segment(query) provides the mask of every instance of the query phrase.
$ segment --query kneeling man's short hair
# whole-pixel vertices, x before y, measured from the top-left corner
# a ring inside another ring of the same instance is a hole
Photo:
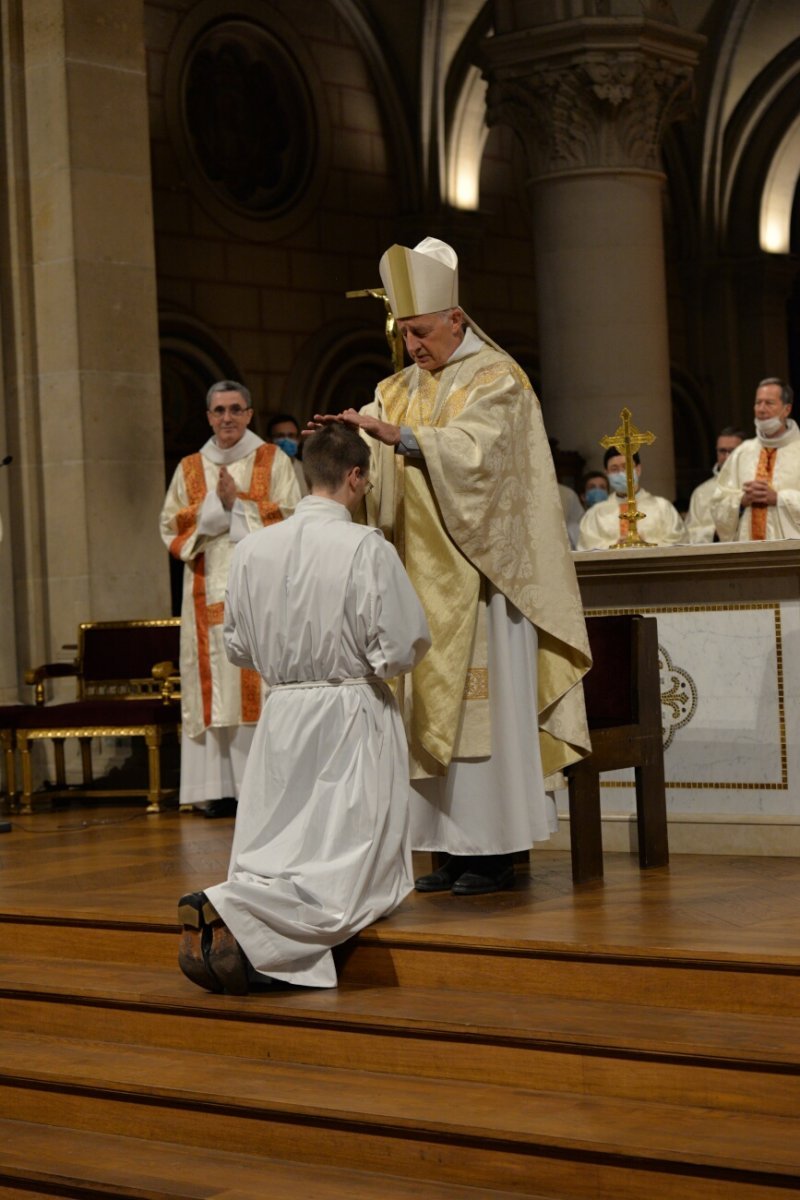
[[[369,473],[370,453],[368,445],[358,433],[339,423],[333,423],[324,426],[306,438],[303,450],[302,466],[309,488],[316,486],[332,492],[340,487],[349,471],[354,467],[359,467],[364,474]]]

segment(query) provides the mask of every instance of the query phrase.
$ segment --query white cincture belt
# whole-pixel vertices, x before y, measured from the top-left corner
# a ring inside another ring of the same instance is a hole
[[[376,675],[338,679],[318,680],[274,684],[269,687],[270,693],[280,690],[290,690],[331,687],[366,685],[384,683]]]

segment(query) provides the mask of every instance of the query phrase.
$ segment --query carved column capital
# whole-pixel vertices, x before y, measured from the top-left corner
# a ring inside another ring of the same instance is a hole
[[[484,42],[484,74],[488,80],[487,115],[488,124],[509,124],[523,139],[534,180],[574,171],[634,169],[659,172],[661,139],[665,125],[690,111],[694,65],[700,39],[671,29],[667,37],[658,37],[664,29],[648,23],[608,22],[564,22],[555,35],[534,36],[504,35]]]

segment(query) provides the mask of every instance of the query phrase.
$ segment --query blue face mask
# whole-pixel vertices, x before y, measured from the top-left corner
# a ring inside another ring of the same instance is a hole
[[[624,495],[627,493],[627,480],[625,471],[608,473],[608,482],[611,489],[619,494]],[[635,478],[634,485],[635,487]]]
[[[608,496],[608,492],[603,488],[598,486],[587,489],[584,496],[587,507],[590,507],[597,503],[604,501]]]
[[[297,456],[298,448],[298,440],[290,437],[283,436],[272,439],[274,444],[284,451],[289,457],[293,458]]]

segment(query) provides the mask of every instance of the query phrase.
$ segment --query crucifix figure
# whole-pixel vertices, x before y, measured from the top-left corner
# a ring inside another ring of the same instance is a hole
[[[356,298],[371,296],[383,300],[385,311],[385,335],[390,349],[393,365],[395,372],[402,370],[404,362],[404,350],[402,337],[397,328],[397,324],[384,288],[369,288],[345,292],[345,298]]]
[[[631,411],[624,407],[620,414],[621,423],[616,432],[601,439],[600,443],[605,449],[614,448],[624,455],[625,460],[627,491],[627,532],[611,548],[631,548],[651,545],[638,534],[637,523],[647,515],[636,510],[633,456],[642,445],[651,445],[656,439],[652,432],[640,432],[631,421]]]

